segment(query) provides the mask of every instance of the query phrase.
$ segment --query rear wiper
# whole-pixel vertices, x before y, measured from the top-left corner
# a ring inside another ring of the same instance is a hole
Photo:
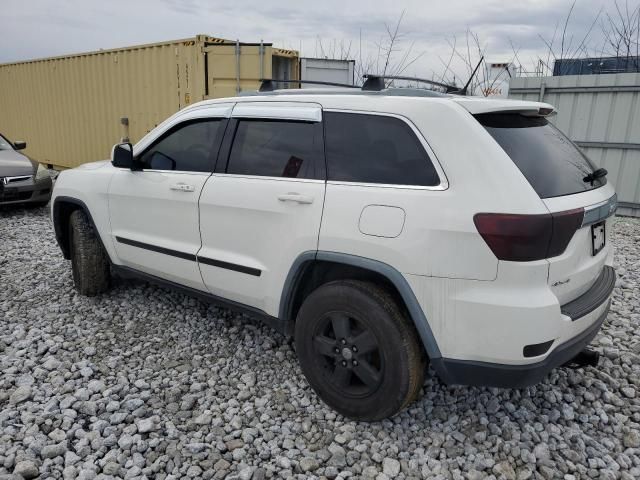
[[[593,186],[594,181],[600,178],[605,177],[608,173],[609,172],[605,169],[603,168],[599,168],[594,171],[583,178],[583,182],[588,182]]]

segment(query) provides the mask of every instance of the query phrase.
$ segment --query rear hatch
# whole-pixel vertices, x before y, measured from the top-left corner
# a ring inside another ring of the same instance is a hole
[[[607,183],[605,172],[594,165],[581,150],[557,129],[546,117],[528,112],[493,112],[476,114],[476,118],[510,157],[543,201],[554,219],[553,228],[557,230],[562,228],[569,229],[565,236],[569,240],[565,250],[549,257],[549,284],[562,306],[572,301],[590,289],[601,274],[608,257],[612,255],[611,236],[611,217],[615,211],[616,199],[613,187]],[[569,220],[556,223],[555,218]]]

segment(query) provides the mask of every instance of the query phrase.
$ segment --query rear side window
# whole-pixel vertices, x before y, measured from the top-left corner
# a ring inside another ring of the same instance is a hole
[[[548,198],[578,193],[600,187],[606,183],[606,178],[597,179],[592,183],[584,180],[586,176],[594,172],[596,168],[580,149],[544,117],[528,117],[517,114],[501,113],[503,114],[484,114],[476,115],[476,119],[480,122],[514,162],[541,198]]]
[[[312,179],[320,177],[320,167],[324,164],[323,153],[322,124],[318,123],[299,122],[268,120],[240,120],[237,127],[226,173],[247,175]]]
[[[326,155],[329,180],[383,184],[435,186],[441,182],[427,153],[411,128],[402,120],[387,116],[350,113],[326,112],[324,116],[326,143]]]
[[[143,168],[151,170],[166,170],[204,172],[212,171],[214,145],[217,146],[218,136],[222,132],[223,119],[208,119],[188,122],[174,127],[137,158]]]

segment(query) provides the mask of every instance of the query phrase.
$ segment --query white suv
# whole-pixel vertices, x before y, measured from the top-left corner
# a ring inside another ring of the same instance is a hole
[[[92,163],[61,173],[54,188],[51,213],[57,238],[65,257],[72,260],[74,282],[81,294],[94,295],[107,290],[111,273],[138,276],[259,317],[287,336],[293,336],[301,367],[312,387],[327,404],[350,418],[373,420],[393,415],[417,397],[429,362],[443,383],[519,387],[539,382],[551,369],[575,359],[593,338],[606,317],[615,280],[609,232],[617,198],[602,169],[596,169],[581,151],[546,119],[554,107],[541,103],[441,95],[419,90],[393,89],[380,91],[290,90],[200,102],[179,111],[135,144],[115,145],[111,161]]]

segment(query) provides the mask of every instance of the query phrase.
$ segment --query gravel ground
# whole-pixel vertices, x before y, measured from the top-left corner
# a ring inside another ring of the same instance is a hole
[[[111,293],[95,298],[79,297],[72,288],[71,269],[56,245],[46,209],[0,211],[0,478],[145,478],[307,478],[311,477],[483,479],[571,478],[623,479],[640,478],[640,314],[640,221],[619,218],[614,228],[619,278],[608,322],[593,344],[605,355],[599,369],[557,369],[541,385],[521,390],[450,388],[433,379],[426,380],[420,400],[395,418],[375,424],[349,422],[323,405],[305,383],[290,345],[276,333],[250,319],[141,282],[117,282]]]

